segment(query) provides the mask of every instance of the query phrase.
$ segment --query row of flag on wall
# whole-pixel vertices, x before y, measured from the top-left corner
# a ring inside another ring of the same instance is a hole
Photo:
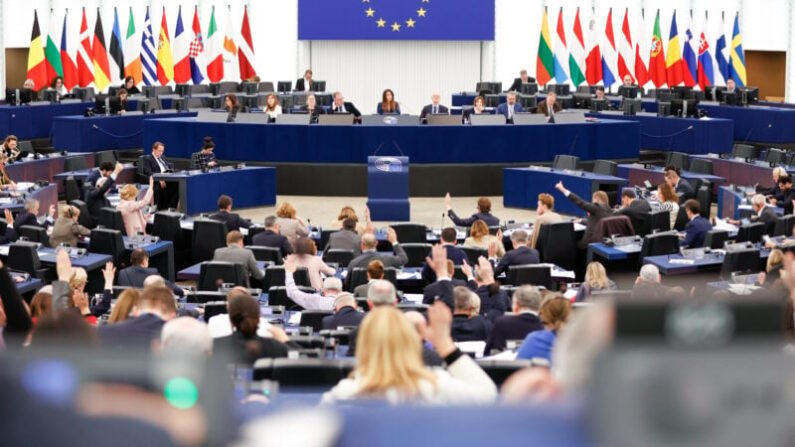
[[[136,85],[166,85],[173,81],[178,84],[193,83],[198,85],[206,79],[212,82],[236,78],[238,73],[241,81],[256,76],[254,66],[255,56],[249,23],[247,6],[244,13],[239,42],[233,35],[230,15],[225,35],[221,33],[215,19],[215,6],[213,8],[205,41],[202,35],[197,6],[194,12],[192,26],[189,30],[183,26],[182,9],[180,5],[172,43],[164,8],[156,47],[148,6],[143,27],[140,31],[136,27],[131,7],[125,35],[121,31],[118,12],[114,7],[114,21],[108,46],[105,39],[101,18],[98,10],[93,35],[90,33],[84,7],[77,48],[71,48],[67,25],[68,9],[64,12],[62,20],[58,20],[53,11],[50,18],[50,30],[46,36],[41,35],[37,13],[34,9],[34,20],[26,74],[34,83],[37,90],[48,86],[56,76],[61,76],[68,91],[76,86],[85,87],[93,84],[98,91],[103,91],[117,78],[122,81],[126,76],[133,76]],[[56,38],[61,23],[60,43]]]
[[[726,38],[722,31],[716,42],[714,58],[706,35],[708,17],[706,13],[699,40],[695,40],[690,23],[684,36],[684,50],[680,42],[675,10],[671,24],[667,52],[664,47],[660,27],[660,11],[657,11],[647,59],[639,41],[633,41],[630,29],[629,12],[626,8],[617,47],[614,34],[611,8],[607,15],[604,35],[599,42],[593,19],[590,23],[587,42],[591,45],[587,50],[578,7],[572,29],[573,33],[568,40],[561,7],[553,40],[550,34],[546,7],[543,15],[537,62],[537,81],[543,85],[553,80],[557,83],[571,82],[575,86],[582,84],[611,86],[630,76],[634,83],[644,87],[649,81],[657,88],[683,85],[705,89],[711,86],[724,84],[729,79],[733,79],[740,88],[746,86],[747,80],[745,61],[739,24],[739,13],[735,16],[732,40],[727,56]],[[643,18],[641,13],[641,30]]]

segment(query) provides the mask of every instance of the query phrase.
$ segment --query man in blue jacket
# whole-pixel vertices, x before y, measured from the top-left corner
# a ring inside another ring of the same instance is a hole
[[[700,215],[700,205],[698,201],[691,199],[684,204],[688,222],[685,228],[685,235],[680,245],[684,247],[695,248],[703,247],[706,234],[713,228],[708,220]]]
[[[500,104],[497,108],[497,114],[501,114],[505,117],[507,121],[512,123],[515,114],[523,112],[524,110],[522,106],[516,102],[516,93],[512,92],[508,92],[506,100],[506,103]]]

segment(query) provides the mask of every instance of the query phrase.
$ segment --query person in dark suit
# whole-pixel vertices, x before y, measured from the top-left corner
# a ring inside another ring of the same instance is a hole
[[[55,214],[55,205],[51,205],[48,211],[48,216],[44,223],[40,224],[37,217],[40,210],[40,202],[35,199],[27,199],[25,202],[25,209],[15,217],[13,221],[13,228],[18,234],[21,226],[33,226],[47,229],[50,225],[54,224]]]
[[[226,223],[227,229],[229,231],[238,231],[242,228],[249,228],[251,225],[251,221],[241,217],[237,214],[232,212],[233,201],[231,197],[227,195],[221,195],[218,200],[218,205],[219,211],[211,215],[210,218],[211,219]]]
[[[176,303],[171,290],[165,287],[150,287],[143,290],[138,306],[139,310],[138,316],[118,323],[100,326],[98,334],[101,342],[104,346],[111,347],[123,345],[136,345],[149,349],[152,341],[158,339],[163,326],[165,322],[174,318],[177,313]]]
[[[476,341],[486,341],[491,331],[492,327],[491,323],[482,316],[480,312],[480,300],[479,296],[466,287],[456,287],[454,290],[454,302],[453,319],[451,327],[451,336],[455,342]]]
[[[768,188],[760,185],[756,187],[756,192],[764,195],[770,197],[775,197],[779,195],[781,191],[778,185],[778,181],[781,176],[788,175],[786,169],[780,166],[773,169],[772,172],[773,186]]]
[[[432,95],[432,103],[424,106],[420,114],[420,120],[426,120],[428,115],[445,114],[449,114],[449,109],[445,106],[440,104],[440,96],[437,92]]]
[[[264,221],[264,230],[254,235],[252,239],[252,245],[266,247],[279,248],[281,252],[282,257],[285,257],[293,252],[292,246],[287,238],[279,233],[279,227],[276,216],[267,216]]]
[[[352,294],[348,293],[342,293],[335,298],[335,311],[333,315],[326,316],[322,320],[322,329],[329,329],[333,330],[343,326],[348,327],[358,327],[365,316],[364,313],[358,312],[356,300]]]
[[[695,198],[695,190],[689,182],[681,177],[681,171],[677,168],[673,166],[667,166],[664,170],[664,180],[671,185],[680,198],[680,203],[684,203],[684,201]]]
[[[436,278],[435,282],[427,285],[423,290],[423,304],[432,305],[435,301],[440,300],[449,306],[452,311],[454,305],[453,300],[453,289],[460,286],[467,287],[473,290],[477,288],[472,271],[471,266],[463,265],[462,270],[468,276],[468,281],[465,281],[453,278],[455,265],[452,260],[446,258],[446,254],[441,250],[441,246],[436,246],[432,248],[431,258],[425,261],[435,273]],[[438,260],[435,256],[433,255],[438,255]]]
[[[544,102],[541,103],[538,107],[536,113],[540,114],[544,114],[548,118],[548,122],[554,122],[554,115],[562,111],[562,107],[557,101],[557,95],[553,92],[549,92]]]
[[[214,253],[213,261],[230,262],[230,263],[242,265],[246,276],[246,284],[237,284],[248,288],[249,285],[249,277],[259,280],[264,279],[264,273],[259,267],[252,251],[243,247],[243,235],[238,231],[229,231],[226,237],[227,247],[217,248]]]
[[[226,122],[234,122],[236,119],[238,113],[244,112],[244,108],[239,102],[238,97],[234,94],[226,94],[224,101],[224,108],[228,113]]]
[[[754,214],[749,219],[752,223],[761,222],[765,224],[769,227],[775,224],[778,218],[774,208],[772,207],[768,207],[765,196],[761,194],[756,194],[751,199],[751,204]],[[740,225],[742,221],[731,219],[727,219],[728,222],[734,225]]]
[[[541,294],[535,286],[525,285],[514,291],[512,308],[514,315],[505,315],[496,319],[484,350],[484,356],[491,355],[494,350],[501,351],[506,349],[508,340],[524,340],[528,333],[544,329],[538,314],[542,300]]]
[[[306,69],[303,77],[296,80],[294,91],[312,91],[313,83],[313,73],[311,69]]]
[[[326,113],[325,109],[317,105],[317,101],[314,94],[308,94],[306,100],[306,104],[300,107],[299,110],[306,113],[310,115],[310,123],[315,125],[318,121],[318,115]]]
[[[111,203],[107,198],[107,194],[115,185],[115,180],[118,175],[123,169],[123,165],[117,163],[113,172],[108,175],[99,178],[94,185],[89,185],[85,195],[85,201],[94,225],[98,224],[102,208],[107,207],[111,207]]]
[[[159,275],[159,272],[154,268],[149,268],[149,254],[142,248],[138,248],[133,250],[130,256],[130,260],[131,266],[125,268],[119,271],[118,278],[118,285],[136,288],[143,288],[146,278],[153,275]],[[174,294],[181,297],[185,295],[184,290],[168,280],[165,281],[166,286],[171,289]]]
[[[503,273],[507,273],[509,266],[519,265],[538,264],[540,261],[539,252],[528,246],[529,238],[527,232],[520,230],[516,230],[511,235],[511,242],[514,249],[509,251],[501,258],[494,271],[494,275],[498,276]]]
[[[700,205],[698,201],[693,199],[688,199],[684,205],[688,220],[685,230],[685,235],[680,243],[682,247],[697,248],[703,247],[706,234],[713,228],[708,219],[700,216]]]
[[[349,218],[345,218],[342,222],[342,230],[330,234],[329,239],[324,251],[327,251],[331,249],[352,250],[355,256],[361,255],[361,236],[356,231],[357,222],[353,219]]]
[[[650,219],[651,207],[647,201],[636,197],[635,190],[629,189],[623,189],[621,197],[621,208],[615,211],[615,215],[624,215],[628,217],[632,223],[635,234],[639,234],[649,220]]]
[[[511,309],[511,299],[504,290],[500,289],[500,283],[495,280],[494,270],[490,262],[485,257],[480,257],[475,275],[475,282],[477,287],[474,292],[480,297],[480,314],[492,323],[499,317]]]
[[[528,71],[524,69],[520,71],[520,77],[514,79],[513,83],[508,90],[509,91],[517,92],[521,90],[521,84],[535,83],[536,79],[532,77],[528,76]]]
[[[361,112],[357,109],[353,103],[344,101],[344,97],[341,92],[333,92],[333,103],[331,108],[330,113],[335,114],[351,114],[358,120],[361,116]]]
[[[447,214],[456,226],[470,227],[476,220],[482,220],[490,227],[499,225],[500,223],[499,218],[491,214],[491,201],[486,197],[478,198],[477,207],[478,212],[467,218],[463,219],[458,217],[451,207],[451,197],[448,192],[445,197],[445,203]]]
[[[447,227],[441,231],[441,245],[446,252],[446,257],[454,263],[454,265],[463,265],[467,258],[466,253],[456,245],[457,239],[457,230],[453,227]],[[436,275],[427,262],[422,271],[422,277],[425,281],[426,284],[434,282],[436,279]]]
[[[89,184],[96,185],[97,180],[102,177],[109,177],[114,170],[115,166],[114,162],[105,161],[100,164],[99,168],[91,170],[88,175],[84,181],[84,184],[88,185]]]
[[[609,200],[607,194],[603,191],[597,191],[592,194],[592,202],[586,202],[578,196],[565,188],[561,181],[556,185],[556,189],[562,193],[579,207],[588,213],[585,233],[582,239],[578,243],[578,247],[585,249],[589,243],[595,242],[599,242],[598,238],[595,234],[595,229],[600,221],[604,218],[612,215],[612,211],[609,207]]]
[[[784,209],[784,215],[793,214],[793,200],[795,200],[795,189],[793,189],[793,182],[790,175],[779,176],[778,185],[780,192],[771,202],[776,205]]]
[[[163,158],[165,147],[162,142],[156,141],[152,147],[152,153],[141,157],[139,169],[139,180],[141,183],[148,182],[148,178],[155,174],[169,172],[173,172],[173,165]],[[176,208],[179,200],[177,183],[171,182],[168,183],[162,180],[154,182],[154,201],[159,209],[163,209]]]
[[[362,236],[362,254],[353,259],[347,267],[346,286],[346,290],[350,290],[352,273],[357,268],[366,268],[370,261],[377,259],[381,261],[387,269],[388,267],[401,268],[409,261],[405,251],[398,242],[396,232],[391,228],[387,228],[387,239],[393,247],[394,254],[382,253],[376,251],[378,242],[374,234],[368,233]]]
[[[508,122],[512,123],[515,114],[518,113],[525,112],[522,106],[516,102],[516,93],[512,92],[508,92],[506,100],[506,103],[500,104],[497,108],[496,113],[501,114],[505,117]]]

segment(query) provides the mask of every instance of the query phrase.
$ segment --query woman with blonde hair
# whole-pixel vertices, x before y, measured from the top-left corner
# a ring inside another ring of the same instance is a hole
[[[430,340],[438,354],[442,357],[447,365],[447,370],[425,368],[422,358],[422,341],[417,331],[403,314],[393,306],[379,306],[370,311],[363,321],[358,331],[356,355],[356,367],[349,378],[344,379],[323,396],[322,403],[331,403],[354,399],[382,399],[391,404],[410,402],[441,404],[493,404],[497,396],[496,386],[480,367],[469,357],[456,348],[450,334],[452,315],[450,309],[439,300],[429,308]]]
[[[782,250],[778,249],[772,249],[767,260],[765,272],[761,272],[759,275],[758,283],[762,284],[767,287],[773,285],[776,281],[782,277],[784,258],[784,254]]]
[[[294,248],[296,240],[300,237],[305,237],[309,235],[309,232],[307,226],[301,218],[297,216],[296,208],[289,202],[283,202],[277,206],[276,213],[277,218],[276,222],[279,226],[279,231],[282,236],[286,237]]]
[[[670,215],[670,228],[674,229],[679,210],[679,198],[672,186],[665,181],[658,186],[657,195],[660,205],[659,209],[669,211]]]
[[[585,301],[591,297],[592,292],[598,291],[615,290],[616,286],[614,282],[608,278],[606,270],[604,266],[599,262],[595,261],[587,264],[584,281],[578,291],[575,301],[580,302]]]
[[[330,224],[330,228],[337,230],[342,229],[343,220],[350,218],[356,222],[356,231],[359,235],[372,230],[372,224],[370,217],[369,208],[365,208],[365,223],[364,225],[360,222],[357,214],[355,210],[352,206],[344,206],[340,211],[336,220]]]
[[[6,190],[7,189],[16,189],[16,183],[11,179],[6,170],[6,166],[10,158],[4,154],[0,154],[0,189]]]
[[[78,220],[80,212],[78,208],[68,205],[64,205],[59,208],[58,216],[52,228],[52,232],[49,239],[52,247],[57,247],[61,244],[66,244],[72,247],[77,247],[78,237],[85,237],[90,235],[90,230],[78,223]]]
[[[138,290],[134,289],[127,289],[122,292],[114,305],[110,316],[108,320],[109,324],[117,323],[128,319],[134,316],[137,312],[140,299],[140,294]]]
[[[497,249],[496,257],[502,258],[505,254],[505,249],[501,239],[502,239],[502,232],[498,230],[498,235],[496,236],[491,235],[488,227],[484,220],[478,219],[471,225],[469,237],[466,238],[463,247],[481,248],[487,251],[492,243],[496,243]]]
[[[516,359],[538,359],[550,364],[553,347],[559,332],[569,318],[571,311],[571,301],[559,294],[551,294],[544,299],[540,307],[539,315],[544,325],[545,329],[529,333],[522,343],[517,353]]]
[[[120,201],[116,208],[121,212],[127,236],[133,236],[139,233],[145,233],[146,225],[146,220],[141,210],[151,204],[153,196],[154,188],[153,177],[149,177],[149,186],[144,196],[141,200],[136,200],[139,192],[137,187],[132,184],[128,184],[123,187],[120,192]]]

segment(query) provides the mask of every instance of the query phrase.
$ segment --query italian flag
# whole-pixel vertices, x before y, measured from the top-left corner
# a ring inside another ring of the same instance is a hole
[[[221,82],[224,77],[223,44],[223,37],[218,28],[215,18],[215,8],[213,5],[207,36],[207,42],[206,49],[209,62],[207,66],[207,74],[210,82],[215,83]]]

